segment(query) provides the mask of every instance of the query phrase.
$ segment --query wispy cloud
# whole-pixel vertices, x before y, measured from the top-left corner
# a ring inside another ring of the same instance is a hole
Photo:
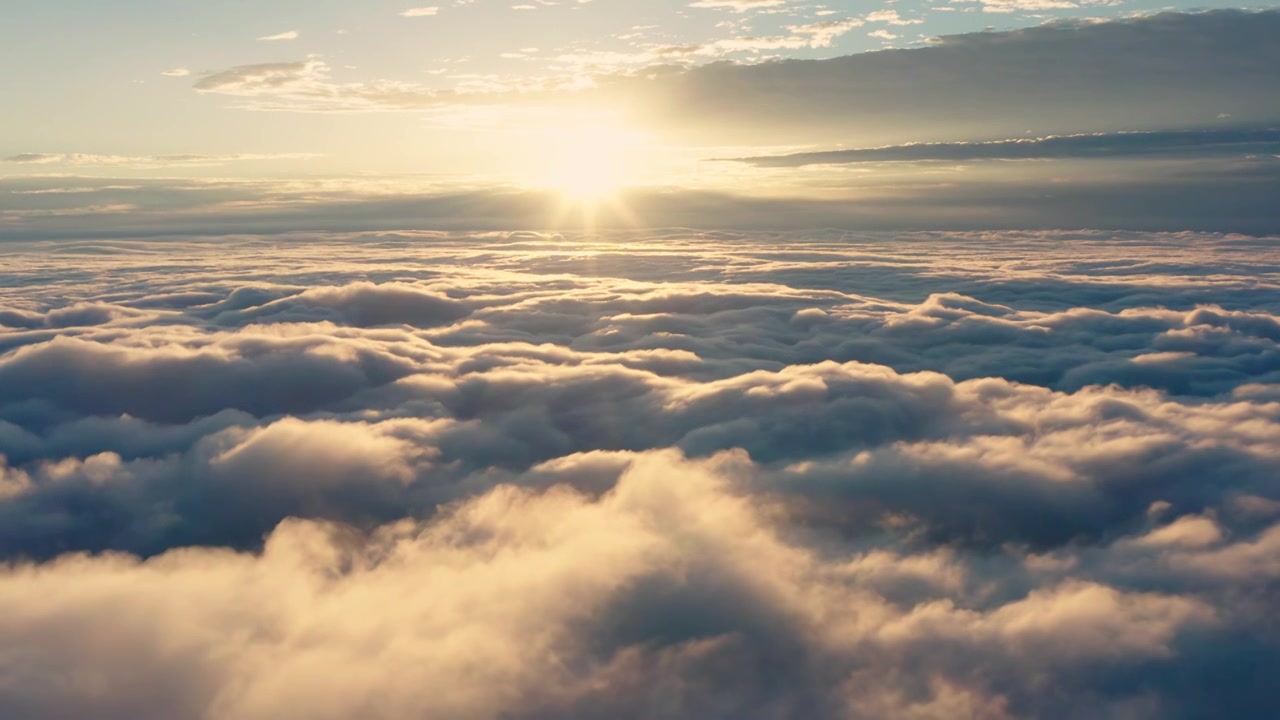
[[[40,165],[93,166],[149,168],[213,166],[236,162],[255,161],[297,160],[314,159],[321,155],[305,153],[225,154],[221,155],[186,154],[138,156],[111,155],[87,153],[23,153],[2,158],[0,162],[16,164]]]
[[[277,34],[259,37],[258,40],[265,41],[285,41],[297,39],[301,34],[297,31],[290,31],[282,32]]]
[[[689,7],[712,9],[724,9],[739,13],[754,10],[777,8],[786,5],[788,0],[696,0]]]
[[[795,167],[819,164],[845,164],[887,162],[1065,159],[1208,156],[1239,156],[1280,153],[1280,128],[1238,129],[1234,128],[1153,132],[1097,133],[981,142],[919,143],[871,148],[850,149],[740,158],[739,161],[765,167]]]

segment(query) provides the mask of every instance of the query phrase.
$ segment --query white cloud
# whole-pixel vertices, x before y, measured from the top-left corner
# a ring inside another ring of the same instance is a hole
[[[1227,689],[1241,708],[1270,707],[1265,689],[1197,670],[1213,662],[1270,665],[1276,638],[1269,615],[1280,574],[1277,371],[1266,362],[1280,344],[1272,247],[1240,236],[1135,233],[745,234],[675,231],[573,236],[404,232],[8,242],[0,324],[0,558],[19,561],[0,570],[0,647],[19,647],[39,671],[0,685],[0,714],[267,718],[460,716],[614,718],[675,692],[665,716],[952,717],[1166,716],[1168,708],[1212,709]],[[68,686],[57,678],[89,672],[102,681]]]
[[[785,5],[789,0],[698,0],[690,4],[690,7],[709,9],[725,9],[740,13],[748,11],[776,8]]]
[[[1069,9],[1079,7],[1075,0],[982,0],[983,11],[990,13],[1009,13],[1023,11],[1038,11],[1058,9]]]
[[[896,10],[888,9],[870,12],[863,18],[868,22],[881,22],[893,25],[904,25],[921,24],[923,21],[919,19],[905,19],[900,17]]]
[[[22,153],[0,159],[2,163],[29,165],[90,166],[147,168],[176,167],[198,167],[217,166],[239,162],[262,161],[303,160],[318,158],[320,154],[304,153],[250,153],[215,155],[211,154],[186,154],[143,156],[108,155],[89,153]]]

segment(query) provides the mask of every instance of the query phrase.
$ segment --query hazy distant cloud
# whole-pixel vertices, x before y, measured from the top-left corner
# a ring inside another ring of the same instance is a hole
[[[195,82],[194,87],[198,92],[257,98],[246,107],[259,110],[318,111],[373,111],[403,109],[421,109],[439,105],[451,95],[408,84],[394,83],[338,83],[332,79],[330,66],[321,59],[313,57],[303,61],[259,64],[239,66],[206,75]]]
[[[1280,154],[1280,129],[1230,129],[1153,132],[1102,133],[967,143],[921,143],[883,147],[801,153],[788,155],[742,158],[741,161],[767,167],[791,167],[808,165],[883,162],[1007,160],[1034,159],[1077,159],[1158,156],[1163,157],[1245,155],[1261,153]]]
[[[1270,154],[1248,154],[1236,151],[1170,149],[1165,153],[1101,156],[1085,164],[1069,157],[1013,165],[970,162],[964,169],[904,163],[869,173],[848,173],[839,164],[794,173],[787,166],[804,158],[785,160],[778,167],[741,167],[738,181],[768,188],[767,192],[751,194],[706,189],[643,187],[622,191],[622,207],[598,207],[594,220],[601,228],[652,227],[752,230],[793,230],[819,227],[858,230],[973,230],[1081,227],[1138,230],[1280,233],[1280,219],[1274,209],[1274,185],[1280,181],[1280,158]],[[222,233],[231,230],[250,233],[424,229],[482,231],[522,228],[580,230],[581,216],[563,209],[563,199],[553,191],[484,185],[460,190],[406,183],[226,181],[216,182],[153,181],[129,190],[32,195],[31,191],[123,185],[120,180],[8,178],[0,180],[0,240],[65,237]],[[103,225],[89,217],[95,207],[124,205],[147,210]],[[929,156],[933,149],[906,148],[898,158]],[[169,163],[210,164],[214,159],[169,159]],[[959,146],[932,155],[970,152]],[[821,197],[809,188],[821,184]]]
[[[279,63],[269,63],[239,66],[223,71],[206,75],[198,80],[194,86],[199,92],[221,92],[229,94],[241,94],[253,91],[286,90],[309,79],[316,79],[326,74],[329,66],[316,59],[303,61]]]
[[[428,6],[424,7],[408,8],[399,14],[405,17],[424,17],[437,15],[439,11],[439,7],[433,6]]]
[[[63,154],[31,153],[22,153],[4,158],[4,162],[13,163],[20,163],[43,164],[55,162],[62,158]]]
[[[297,39],[301,34],[297,31],[290,31],[282,32],[277,34],[259,37],[258,40],[263,41],[284,41]]]
[[[275,153],[259,154],[249,153],[216,155],[186,154],[143,156],[128,156],[85,153],[25,153],[2,158],[0,162],[19,164],[80,166],[134,167],[139,168],[182,167],[215,166],[234,162],[257,161],[300,160],[318,158],[319,154],[303,153]]]

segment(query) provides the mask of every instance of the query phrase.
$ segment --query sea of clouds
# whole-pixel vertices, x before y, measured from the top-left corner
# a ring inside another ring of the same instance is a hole
[[[662,718],[1256,718],[1274,712],[1280,644],[1280,247],[1276,240],[1224,235],[1110,233],[752,234],[669,231],[589,237],[404,233],[5,243],[0,250],[0,717],[37,719]]]

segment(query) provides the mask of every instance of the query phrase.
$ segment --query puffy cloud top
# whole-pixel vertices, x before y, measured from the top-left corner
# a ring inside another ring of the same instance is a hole
[[[0,714],[8,717],[453,718],[880,718],[1259,717],[1276,699],[1266,670],[1280,659],[1272,615],[1280,573],[1280,309],[1273,241],[1235,236],[1073,233],[752,235],[676,232],[598,237],[377,234],[275,238],[267,258],[258,239],[65,242],[8,246],[12,280],[0,290],[0,648],[14,648],[0,675]],[[183,253],[182,266],[155,263],[159,253]]]

